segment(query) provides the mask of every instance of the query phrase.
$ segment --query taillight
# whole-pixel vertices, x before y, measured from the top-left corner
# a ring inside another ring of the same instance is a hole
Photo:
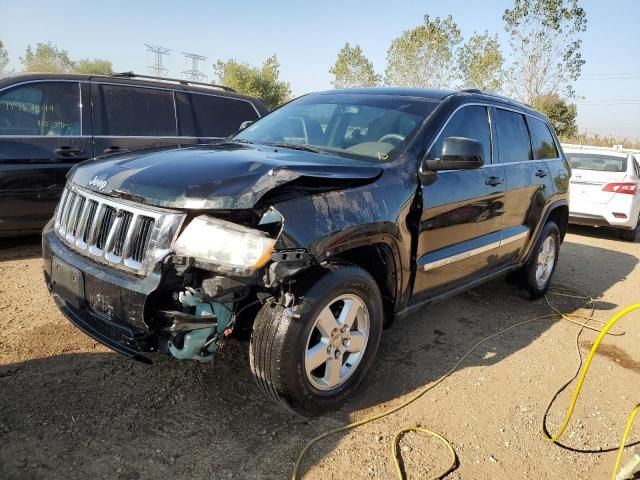
[[[636,183],[609,183],[604,186],[603,191],[608,192],[629,194],[633,195],[636,193],[638,186]]]

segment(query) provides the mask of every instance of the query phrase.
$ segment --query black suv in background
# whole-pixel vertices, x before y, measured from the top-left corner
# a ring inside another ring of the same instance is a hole
[[[57,212],[42,234],[45,280],[62,312],[80,329],[112,349],[131,358],[149,362],[145,352],[163,352],[178,358],[209,362],[230,334],[251,330],[250,367],[263,393],[288,409],[304,414],[315,414],[338,407],[356,387],[374,360],[383,330],[392,320],[505,273],[533,299],[544,295],[550,284],[567,226],[570,167],[546,118],[524,104],[476,91],[393,89],[342,90],[306,95],[273,112],[219,144],[115,156],[81,165],[72,170]]]
[[[128,73],[105,77],[64,74],[23,74],[0,78],[0,236],[39,232],[52,215],[65,183],[66,172],[76,163],[96,156],[145,148],[204,143],[227,136],[237,131],[243,122],[256,120],[268,111],[259,99],[237,94],[229,88],[178,80],[159,79]]]

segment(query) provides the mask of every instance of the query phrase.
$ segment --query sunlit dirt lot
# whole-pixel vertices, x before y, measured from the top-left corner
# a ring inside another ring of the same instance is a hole
[[[0,478],[5,479],[227,479],[259,479],[286,478],[300,449],[311,438],[342,423],[379,412],[404,400],[439,377],[476,341],[502,328],[550,311],[544,300],[529,303],[500,279],[411,316],[385,331],[377,361],[352,402],[333,415],[311,420],[294,417],[267,402],[252,381],[248,365],[248,343],[232,341],[210,366],[156,357],[152,366],[133,363],[101,347],[73,327],[57,311],[43,284],[38,238],[0,241]],[[302,474],[309,479],[395,478],[389,445],[394,432],[402,426],[420,424],[443,434],[455,445],[460,465],[448,478],[479,479],[564,479],[608,478],[616,453],[578,454],[543,442],[540,432],[541,414],[552,393],[573,373],[576,363],[575,338],[579,327],[561,320],[540,320],[484,344],[447,380],[416,402],[392,416],[319,442],[303,463]],[[623,321],[624,337],[608,337],[594,364],[563,442],[578,449],[595,449],[617,445],[631,409],[640,398],[640,312]],[[640,300],[640,243],[621,242],[609,231],[572,228],[562,248],[556,281],[575,285],[597,297],[595,317],[603,321],[625,306]],[[401,452],[409,479],[425,478],[447,464],[445,447],[423,436],[409,434],[403,439]],[[553,407],[549,420],[553,429],[560,425],[571,391],[564,392]],[[586,331],[580,339],[585,354],[597,333]],[[561,297],[557,301],[567,309],[579,306],[579,301]],[[633,427],[632,440],[640,438],[640,425]]]

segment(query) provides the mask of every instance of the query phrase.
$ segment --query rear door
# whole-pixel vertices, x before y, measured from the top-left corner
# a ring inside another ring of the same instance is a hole
[[[173,89],[96,82],[92,84],[94,136],[95,156],[152,147],[159,147],[183,144],[195,143],[198,139],[179,137],[174,94]]]
[[[224,138],[238,131],[242,123],[246,121],[256,121],[260,115],[252,103],[246,100],[216,95],[192,92],[176,92],[176,104],[179,128],[179,135],[189,137],[195,137],[199,143],[206,143],[216,139]]]
[[[500,255],[503,261],[508,263],[517,261],[525,245],[540,221],[549,196],[553,195],[552,178],[544,157],[551,154],[544,151],[545,146],[537,145],[535,156],[526,117],[523,113],[496,107],[493,115],[497,138],[499,164],[504,165],[506,172],[506,188],[505,213],[502,218],[502,233]],[[547,126],[543,122],[542,126],[536,124],[535,128]],[[556,155],[555,142],[552,146]]]
[[[9,235],[39,231],[52,215],[66,180],[66,173],[75,163],[93,156],[90,119],[85,107],[89,102],[83,102],[81,94],[86,85],[76,81],[32,81],[0,90],[0,235]]]
[[[480,105],[465,105],[456,111],[447,122],[427,154],[429,158],[439,158],[444,139],[452,136],[472,138],[481,142],[484,147],[485,164],[482,168],[466,170],[452,170],[436,172],[422,180],[422,208],[417,249],[417,265],[413,296],[416,303],[427,297],[435,296],[492,270],[498,268],[496,257],[499,248],[501,217],[504,212],[505,178],[504,167],[492,163],[492,138],[487,107]]]

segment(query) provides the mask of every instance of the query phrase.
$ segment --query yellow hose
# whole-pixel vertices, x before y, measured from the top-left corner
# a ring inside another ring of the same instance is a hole
[[[629,433],[633,424],[633,422],[637,413],[640,408],[640,403],[638,403],[632,411],[627,423],[621,442],[618,452],[615,465],[613,471],[611,479],[616,480],[616,476],[619,469],[622,456]]]
[[[543,435],[548,442],[556,443],[563,434],[570,421],[581,389],[592,360],[601,342],[605,335],[625,335],[621,330],[615,333],[610,331],[618,321],[634,310],[640,309],[640,302],[624,309],[613,317],[605,324],[592,318],[594,310],[592,297],[587,294],[583,296],[578,296],[565,292],[559,291],[554,293],[558,295],[574,298],[583,298],[588,301],[585,306],[591,303],[592,307],[590,316],[562,312],[557,308],[546,298],[547,303],[555,313],[544,315],[520,322],[484,338],[471,347],[450,369],[433,383],[420,390],[406,401],[386,411],[323,433],[311,439],[299,453],[293,468],[291,479],[296,480],[301,463],[306,453],[315,443],[333,434],[352,429],[390,415],[398,411],[417,400],[449,377],[476,348],[488,341],[526,324],[543,319],[550,319],[558,316],[563,319],[581,326],[581,331],[585,328],[600,332],[591,349],[580,375],[578,383],[574,392],[565,418],[558,433],[552,437],[545,434],[543,429]],[[437,475],[434,479],[443,478],[455,468],[457,460],[455,452],[450,442],[443,436],[430,430],[416,426],[402,428],[396,433],[393,439],[391,449],[397,475],[400,480],[405,479],[399,460],[397,448],[399,438],[404,432],[417,431],[425,433],[437,438],[447,446],[452,459],[448,468]],[[628,435],[636,415],[640,407],[640,402],[633,411],[630,417],[621,442],[612,478],[614,480],[616,475]],[[591,321],[595,321],[604,325],[601,331],[587,323]],[[579,322],[574,318],[581,318],[586,322]]]
[[[397,431],[392,441],[391,451],[395,466],[398,478],[403,479],[404,477],[399,458],[397,448],[399,443],[399,439],[402,434],[411,431],[420,432],[425,433],[438,439],[447,447],[450,455],[450,463],[448,467],[437,475],[430,478],[430,480],[437,480],[444,477],[456,467],[457,457],[454,449],[450,442],[443,436],[431,430],[415,425],[416,426],[405,427]]]
[[[631,312],[640,308],[640,303],[636,303],[624,309],[612,317],[606,324],[594,342],[580,374],[577,385],[574,391],[564,420],[558,432],[552,438],[543,431],[543,435],[546,441],[553,443],[557,442],[564,433],[571,419],[582,387],[592,361],[604,337],[617,322]],[[627,424],[618,452],[617,458],[611,478],[615,480],[626,441],[635,417],[640,406],[639,403],[632,412]]]

